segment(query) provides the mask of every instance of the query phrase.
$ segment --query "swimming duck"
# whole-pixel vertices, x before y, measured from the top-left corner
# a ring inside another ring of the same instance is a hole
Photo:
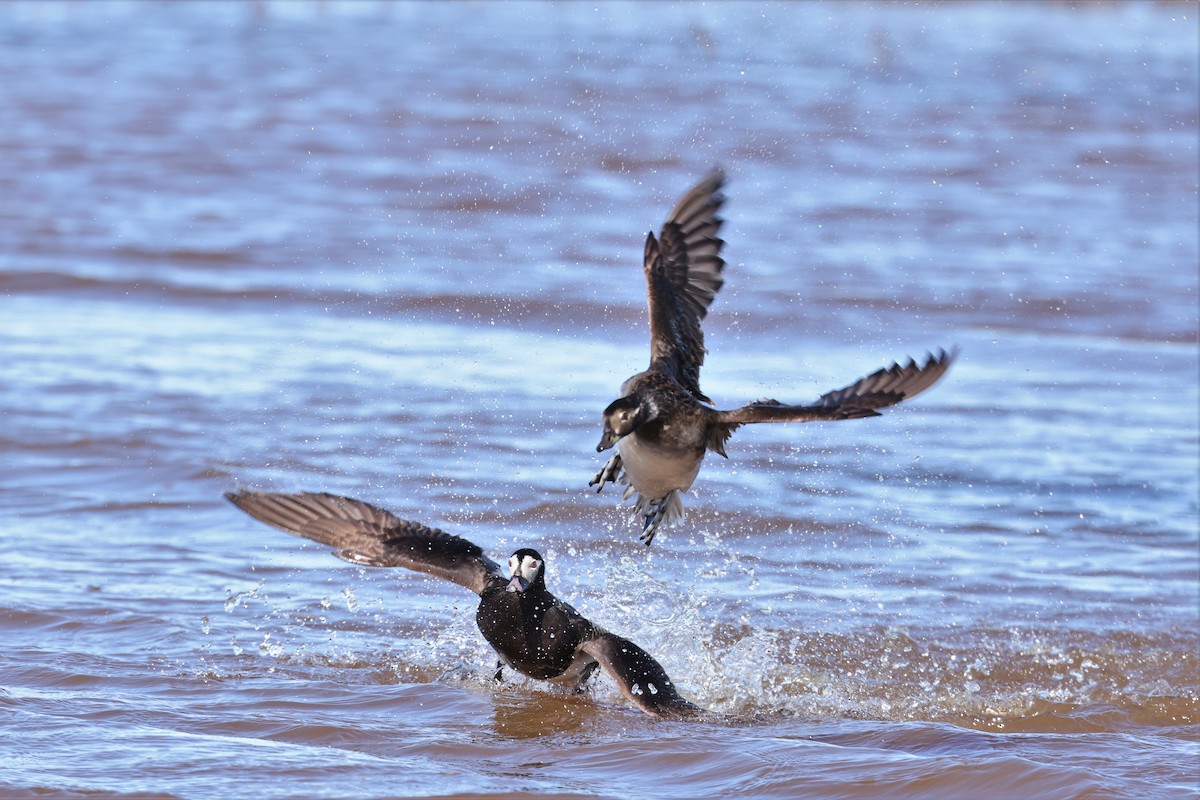
[[[231,503],[263,523],[335,548],[332,554],[355,565],[384,567],[403,567],[449,580],[480,595],[475,621],[486,640],[500,657],[495,678],[500,679],[503,663],[525,675],[580,691],[599,666],[614,679],[623,695],[644,712],[654,716],[681,719],[707,713],[681,696],[660,664],[638,645],[593,623],[551,593],[545,585],[545,559],[535,550],[521,547],[510,556],[508,575],[473,542],[402,518],[359,500],[323,493],[268,493],[243,490],[224,494]]]
[[[727,458],[725,443],[740,425],[754,423],[853,419],[879,415],[876,409],[894,405],[927,389],[945,373],[957,353],[940,350],[919,365],[912,359],[879,370],[843,388],[826,393],[810,405],[789,405],[768,398],[733,410],[717,410],[699,388],[699,372],[705,352],[701,322],[723,281],[724,261],[720,254],[724,241],[720,238],[723,174],[719,169],[686,193],[672,209],[657,238],[650,231],[645,242],[644,259],[649,315],[651,355],[649,368],[625,380],[617,399],[603,411],[603,434],[596,451],[618,450],[588,484],[600,492],[609,481],[626,484],[625,499],[637,493],[636,514],[642,518],[641,540],[649,547],[660,524],[670,524],[684,516],[680,494],[691,488],[708,450]]]

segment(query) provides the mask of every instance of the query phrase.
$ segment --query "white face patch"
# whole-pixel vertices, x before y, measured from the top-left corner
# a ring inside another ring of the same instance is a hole
[[[543,562],[528,555],[523,556],[520,560],[515,554],[509,558],[510,575],[514,577],[518,576],[532,583]]]

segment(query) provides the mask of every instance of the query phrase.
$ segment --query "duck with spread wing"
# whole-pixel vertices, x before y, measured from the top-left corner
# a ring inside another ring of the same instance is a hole
[[[508,575],[473,542],[415,522],[402,520],[390,512],[355,499],[324,493],[278,493],[239,491],[225,494],[229,501],[255,519],[282,530],[334,548],[334,555],[353,564],[378,567],[403,567],[454,582],[480,596],[475,620],[482,634],[501,659],[496,671],[499,679],[503,663],[525,675],[580,691],[598,667],[613,679],[624,696],[647,715],[674,719],[695,718],[708,713],[682,697],[661,665],[640,646],[593,623],[550,592],[545,585],[545,559],[535,550],[521,547],[510,556]]]
[[[878,416],[877,410],[901,402],[929,388],[944,375],[957,353],[940,350],[923,362],[895,363],[803,406],[764,399],[732,410],[717,410],[699,388],[699,372],[705,352],[701,322],[723,282],[724,261],[720,254],[725,241],[720,237],[723,173],[718,170],[685,194],[671,211],[657,238],[652,232],[647,235],[644,253],[651,344],[649,368],[625,380],[618,397],[603,411],[603,434],[596,451],[617,450],[590,483],[600,492],[608,482],[626,483],[625,498],[637,494],[636,512],[642,519],[641,539],[650,546],[659,527],[682,518],[683,508],[679,495],[691,488],[708,450],[727,458],[725,445],[734,430],[747,423],[839,420]]]

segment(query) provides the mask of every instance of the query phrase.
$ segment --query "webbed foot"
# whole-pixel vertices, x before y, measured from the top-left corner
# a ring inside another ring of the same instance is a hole
[[[637,506],[637,513],[642,517],[643,529],[639,537],[647,546],[651,544],[659,527],[664,525],[668,526],[683,519],[684,512],[679,490],[671,490],[663,497],[657,500],[647,500],[644,495],[639,495]]]
[[[587,689],[586,685],[591,676],[599,667],[599,663],[594,661],[584,668],[581,672],[575,690],[576,694],[584,693]]]
[[[664,498],[650,504],[648,512],[643,515],[643,529],[639,538],[647,547],[651,545],[659,526],[664,520],[670,496]]]
[[[596,492],[600,492],[608,482],[616,482],[622,467],[622,461],[619,453],[615,453],[607,462],[596,474],[589,483],[589,486],[597,486]]]

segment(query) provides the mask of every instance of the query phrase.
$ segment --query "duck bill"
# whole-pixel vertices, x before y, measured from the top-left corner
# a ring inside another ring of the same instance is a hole
[[[506,592],[511,592],[522,593],[528,588],[529,582],[520,576],[518,575],[514,575],[509,582],[506,588]]]
[[[613,447],[618,442],[620,438],[610,431],[606,430],[596,448],[596,452],[603,452]]]

